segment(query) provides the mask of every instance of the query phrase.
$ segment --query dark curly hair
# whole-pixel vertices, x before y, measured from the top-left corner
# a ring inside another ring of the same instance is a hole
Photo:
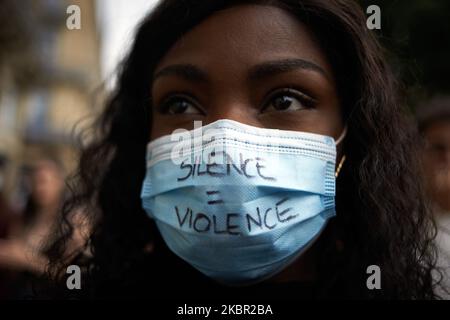
[[[72,195],[64,207],[61,228],[46,252],[50,258],[49,273],[57,283],[63,283],[65,268],[70,264],[79,264],[85,270],[83,297],[133,296],[133,288],[165,282],[181,290],[190,278],[209,283],[171,255],[161,238],[153,221],[148,218],[141,205],[140,192],[146,169],[145,156],[152,120],[150,91],[153,71],[158,62],[174,42],[189,30],[215,12],[231,6],[247,3],[271,5],[286,9],[309,27],[316,35],[336,74],[339,93],[348,130],[344,146],[347,160],[337,181],[336,209],[338,214],[330,223],[319,241],[318,276],[314,288],[314,297],[327,298],[435,299],[434,288],[437,284],[433,277],[436,255],[433,239],[436,231],[423,194],[418,162],[418,141],[414,127],[408,118],[397,82],[384,57],[384,53],[375,36],[366,28],[366,18],[358,3],[350,0],[275,0],[271,1],[189,0],[163,0],[143,21],[137,31],[132,49],[122,64],[117,85],[96,125],[96,134],[83,149],[77,174],[71,184]],[[73,231],[71,215],[75,212],[81,213],[93,225],[86,251],[68,254],[66,247]],[[367,275],[366,270],[369,265],[378,265],[382,271],[382,290],[368,290],[366,286]]]

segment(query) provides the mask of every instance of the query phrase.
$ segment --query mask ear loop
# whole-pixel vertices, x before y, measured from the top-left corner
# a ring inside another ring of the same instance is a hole
[[[337,139],[335,143],[336,145],[336,146],[340,144],[344,139],[347,133],[347,126],[345,126],[341,134],[338,139]]]
[[[344,154],[341,158],[341,159],[336,170],[335,174],[335,178],[337,178],[338,177],[344,163],[346,159],[346,155]],[[338,139],[337,140],[335,144],[336,144],[336,146],[340,144],[344,139],[347,133],[347,126],[345,126],[342,133]]]
[[[346,159],[346,155],[343,155],[336,170],[335,174],[335,178],[337,178],[338,177],[344,163]]]

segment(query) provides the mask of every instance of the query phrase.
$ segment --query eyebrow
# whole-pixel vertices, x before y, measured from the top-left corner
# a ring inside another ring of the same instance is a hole
[[[178,76],[190,81],[200,82],[204,82],[208,81],[208,77],[207,73],[194,65],[190,64],[177,64],[171,65],[163,68],[154,75],[153,80],[154,82],[158,78],[165,76]]]
[[[329,79],[331,78],[326,71],[321,67],[313,62],[301,59],[284,59],[282,60],[277,60],[265,62],[259,65],[252,67],[249,72],[249,79],[253,80],[257,80],[269,77],[278,74],[292,71],[298,69],[302,69],[316,72]]]
[[[251,67],[247,77],[251,80],[259,80],[276,75],[277,74],[288,72],[298,69],[302,69],[316,72],[329,79],[331,78],[326,71],[321,67],[313,62],[301,59],[283,59],[281,60],[277,60],[265,62]],[[196,66],[191,64],[175,64],[163,68],[154,75],[153,80],[154,81],[159,78],[165,76],[177,76],[193,82],[207,82],[209,78],[207,73]]]

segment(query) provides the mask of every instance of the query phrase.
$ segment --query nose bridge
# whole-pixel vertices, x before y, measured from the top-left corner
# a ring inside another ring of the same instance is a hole
[[[245,124],[255,126],[259,126],[259,121],[258,123],[257,116],[258,110],[254,107],[249,99],[243,95],[235,95],[231,92],[228,96],[217,97],[211,106],[209,106],[206,119],[208,123],[223,119],[233,120]]]
[[[208,113],[208,118],[207,116],[209,122],[213,122],[220,119],[225,119],[234,120],[240,122],[245,121],[246,116],[245,107],[242,102],[236,101],[228,101],[230,102],[221,103],[211,107]]]
[[[225,119],[236,121],[248,125],[258,126],[257,116],[258,112],[257,108],[254,106],[252,90],[247,81],[246,74],[243,70],[242,66],[248,63],[244,61],[239,63],[223,63],[220,67],[216,67],[215,71],[211,72],[211,76],[212,80],[209,93],[208,105],[205,107],[207,116],[204,120],[208,123],[214,122],[218,120]]]

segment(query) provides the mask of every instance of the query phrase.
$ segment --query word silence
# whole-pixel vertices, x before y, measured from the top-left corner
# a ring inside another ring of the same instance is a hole
[[[205,175],[215,177],[222,177],[234,174],[248,178],[252,178],[259,177],[265,180],[276,180],[275,178],[270,176],[267,172],[267,165],[262,157],[246,157],[240,152],[238,156],[238,160],[234,160],[234,158],[225,151],[221,151],[219,154],[215,151],[210,151],[208,154],[208,162],[202,162],[200,157],[196,158],[193,164],[188,161],[184,161],[181,163],[179,169],[184,173],[176,180],[182,181],[199,176]],[[222,161],[218,162],[211,160],[218,157],[221,159],[226,158],[226,162]]]

